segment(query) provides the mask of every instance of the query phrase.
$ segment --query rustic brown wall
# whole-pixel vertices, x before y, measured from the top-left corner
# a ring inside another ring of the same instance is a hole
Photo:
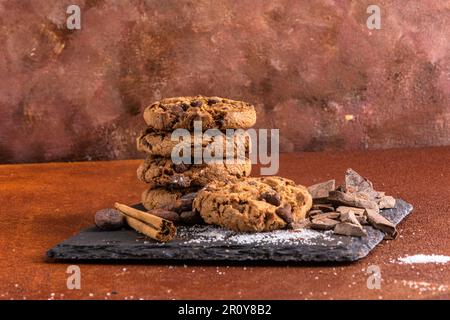
[[[374,1],[242,0],[157,0],[153,1],[73,0],[0,0],[0,162],[26,162],[60,160],[104,159],[136,157],[134,137],[143,124],[140,114],[144,106],[162,97],[200,94],[225,96],[255,103],[258,111],[258,127],[280,127],[283,151],[300,150],[380,148],[450,144],[450,1],[375,1],[382,9],[382,30],[368,30],[366,26],[366,7]],[[66,7],[74,2],[82,8],[82,31],[70,31],[65,28]],[[354,121],[345,121],[346,114],[354,115]]]

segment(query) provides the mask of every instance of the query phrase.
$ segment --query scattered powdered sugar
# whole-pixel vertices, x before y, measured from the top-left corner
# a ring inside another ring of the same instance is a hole
[[[323,232],[319,232],[314,230],[306,229],[302,229],[300,230],[291,231],[285,230],[276,230],[271,232],[257,233],[242,233],[236,234],[227,239],[228,241],[233,242],[240,244],[249,244],[262,245],[271,244],[296,243],[311,244],[311,240],[315,239],[319,237],[325,238],[330,235]]]
[[[188,235],[192,238],[184,243],[186,244],[210,242],[224,241],[230,232],[219,228],[210,227],[194,226],[189,229],[187,228],[180,228],[179,232],[179,236],[183,237]]]
[[[450,262],[450,256],[439,255],[431,254],[433,255],[418,254],[417,255],[407,256],[400,258],[396,260],[401,264],[416,264],[433,263],[444,264]]]
[[[332,231],[317,231],[308,229],[290,230],[277,230],[269,232],[253,233],[240,233],[220,228],[209,226],[194,226],[196,227],[184,228],[180,228],[178,234],[182,238],[191,238],[183,243],[187,244],[191,244],[195,243],[199,244],[203,243],[224,242],[231,245],[248,245],[246,244],[255,245],[282,244],[304,244],[308,245],[314,243],[313,239],[319,239],[329,241],[333,240],[332,235],[333,235]]]

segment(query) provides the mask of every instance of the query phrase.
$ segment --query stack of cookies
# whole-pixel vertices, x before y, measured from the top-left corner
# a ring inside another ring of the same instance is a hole
[[[173,163],[173,149],[182,146],[181,150],[191,149],[190,156],[193,156],[200,145],[202,150],[210,148],[213,143],[230,144],[230,139],[226,138],[225,129],[248,129],[256,123],[256,113],[254,107],[248,103],[217,97],[195,96],[197,97],[181,97],[164,99],[149,106],[144,110],[144,117],[147,127],[137,139],[137,150],[147,153],[147,157],[137,170],[138,179],[148,184],[148,188],[142,193],[142,203],[147,210],[160,209],[174,211],[179,213],[191,210],[192,202],[197,191],[212,181],[230,181],[240,178],[249,176],[251,169],[251,163],[248,158],[230,164],[224,161],[198,163],[193,160],[188,163]],[[220,130],[219,135],[215,134],[214,136],[202,135],[201,140],[194,139],[194,130],[198,125],[201,120],[201,133],[211,128]],[[172,140],[172,133],[177,129],[183,129],[191,135],[192,139],[180,142]],[[244,144],[247,154],[250,147],[250,138],[238,134],[231,142],[235,146]],[[197,149],[194,148],[194,140],[197,144]],[[178,155],[183,156],[182,152]]]

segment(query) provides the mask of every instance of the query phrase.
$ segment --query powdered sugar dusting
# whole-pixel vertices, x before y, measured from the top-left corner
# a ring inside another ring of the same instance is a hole
[[[277,230],[269,232],[253,233],[249,233],[235,232],[218,227],[208,226],[196,226],[188,228],[180,227],[177,234],[182,238],[191,238],[183,243],[188,244],[195,244],[224,242],[229,245],[265,245],[288,244],[305,244],[307,245],[315,243],[316,239],[331,241],[333,240],[333,235],[332,231],[319,231],[307,229],[289,230]],[[337,244],[342,244],[339,240]]]
[[[329,239],[329,235],[324,232],[320,233],[314,230],[304,229],[300,230],[291,231],[283,230],[276,230],[271,232],[257,233],[250,234],[246,233],[235,234],[228,239],[230,242],[234,242],[240,244],[251,244],[260,245],[275,244],[292,243],[296,243],[311,244],[311,240],[321,237],[323,239],[327,237],[327,235]]]
[[[430,255],[420,254],[416,254],[418,255],[407,256],[400,258],[396,260],[401,264],[418,264],[431,263],[444,264],[450,262],[450,256],[440,255],[436,255],[434,254]]]

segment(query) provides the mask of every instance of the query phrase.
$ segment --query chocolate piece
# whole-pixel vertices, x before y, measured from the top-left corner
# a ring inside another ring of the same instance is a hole
[[[181,164],[174,164],[173,169],[174,167],[174,171],[178,173],[182,173],[188,170],[189,168],[189,166],[183,163],[179,163]]]
[[[335,219],[339,219],[341,214],[337,212],[327,212],[313,217],[316,218],[324,218]]]
[[[202,101],[196,100],[194,101],[192,101],[191,104],[192,107],[198,107],[202,106]]]
[[[346,222],[357,225],[361,225],[360,224],[352,210],[347,212],[343,213],[340,215],[340,219],[342,222]]]
[[[316,215],[321,214],[324,212],[320,210],[309,210],[311,211],[307,212],[306,217],[312,217]]]
[[[335,190],[335,180],[331,180],[324,182],[313,185],[308,187],[308,191],[309,191],[313,199],[327,198],[329,196],[329,192]]]
[[[217,103],[220,101],[216,99],[211,99],[213,98],[207,100],[208,104],[208,105],[212,105]]]
[[[266,201],[266,202],[275,206],[279,206],[281,202],[280,195],[276,193],[275,193],[266,192],[261,195],[261,199]]]
[[[388,237],[395,238],[397,235],[397,231],[395,225],[378,213],[377,211],[369,209],[366,209],[365,212],[368,222],[374,227],[386,233]]]
[[[194,211],[185,211],[181,213],[180,216],[181,223],[185,225],[189,225],[204,224],[204,220],[203,220],[198,212]]]
[[[187,211],[191,211],[192,209],[192,204],[197,194],[197,192],[193,192],[182,196],[178,201],[178,206],[177,204],[176,210],[179,212]]]
[[[363,197],[367,199],[372,201],[376,201],[381,198],[385,196],[384,192],[379,192],[374,190],[372,182],[358,174],[357,172],[352,169],[347,169],[345,176],[345,183],[344,188],[346,193],[353,193],[358,194]]]
[[[95,224],[99,229],[107,231],[112,231],[120,229],[126,225],[125,217],[117,210],[112,208],[103,209],[96,212],[94,220]]]
[[[324,230],[330,230],[334,228],[339,222],[335,220],[325,217],[320,217],[316,218],[313,218],[309,226],[313,229]]]
[[[367,236],[367,232],[359,225],[352,224],[348,222],[342,222],[338,224],[337,224],[334,229],[334,233],[337,234],[349,236],[355,236],[360,237]]]
[[[184,110],[182,111],[187,111],[185,110],[189,109],[190,106],[186,103],[183,103],[179,106]]]
[[[149,210],[148,213],[152,214],[161,218],[177,223],[180,221],[180,218],[177,212],[161,209],[151,209],[153,210]]]
[[[286,204],[282,207],[280,207],[276,209],[275,213],[281,218],[288,224],[290,224],[293,222],[292,209],[290,205],[291,204]]]
[[[395,198],[394,198],[391,196],[384,196],[379,200],[378,205],[380,209],[387,209],[394,208],[395,206]]]
[[[312,210],[320,210],[324,212],[326,212],[335,211],[334,207],[330,204],[315,204],[312,206]]]
[[[344,193],[339,191],[330,191],[328,199],[329,200],[339,205],[343,205],[353,207],[369,209],[373,209],[379,211],[377,203],[373,201],[363,198],[361,195]]]
[[[335,210],[338,212],[343,213],[347,213],[351,211],[355,214],[356,217],[361,216],[363,216],[365,212],[365,209],[361,208],[352,207],[344,206],[340,206]]]

